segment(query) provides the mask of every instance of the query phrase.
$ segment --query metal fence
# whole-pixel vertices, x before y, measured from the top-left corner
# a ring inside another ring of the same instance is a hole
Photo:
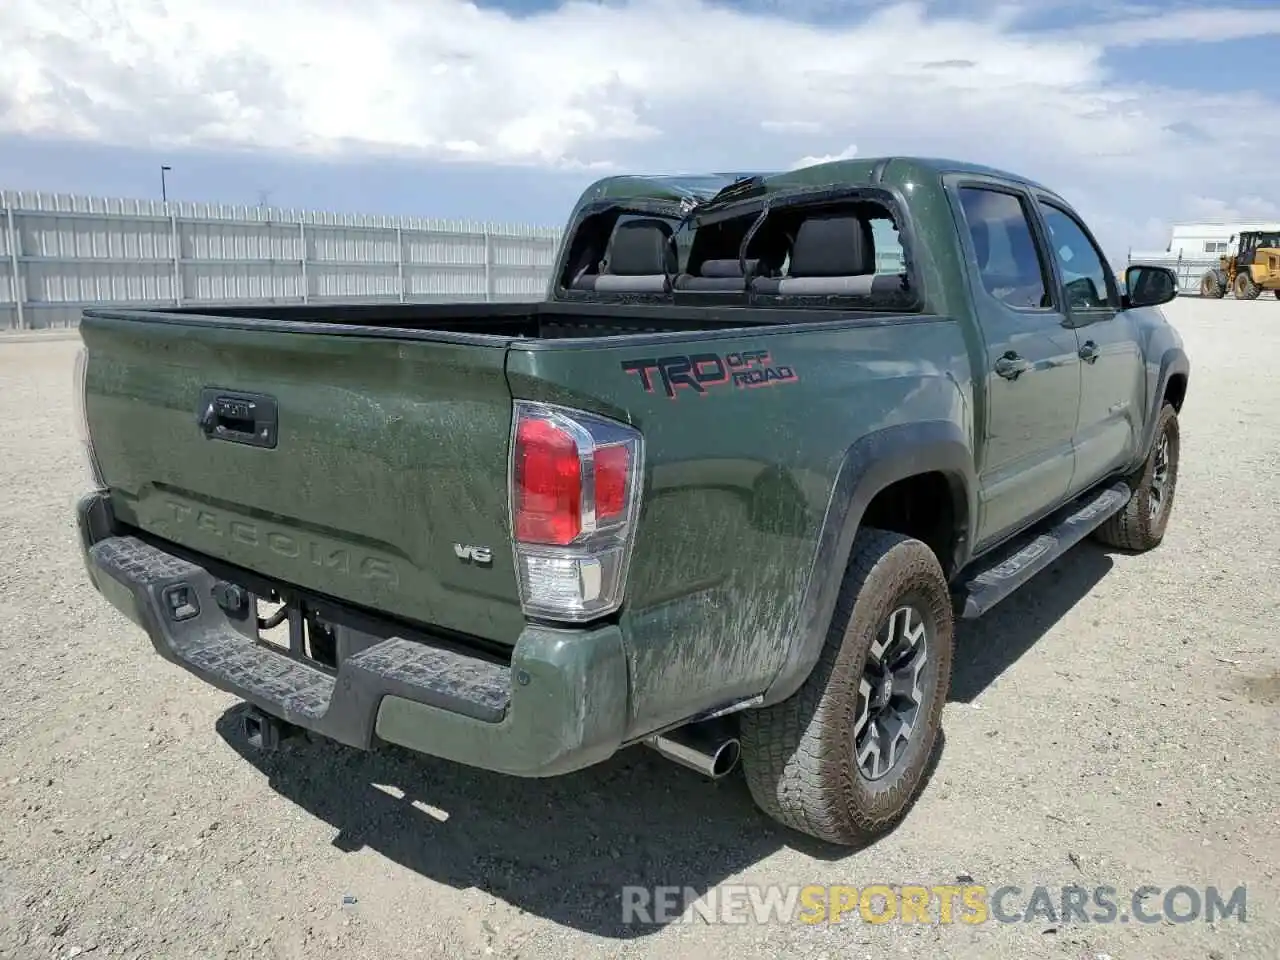
[[[1191,258],[1161,254],[1146,255],[1141,253],[1132,253],[1129,257],[1129,265],[1141,264],[1166,267],[1173,270],[1178,278],[1180,293],[1199,295],[1201,278],[1205,272],[1219,263],[1218,257],[1214,256]]]
[[[182,305],[248,303],[331,303],[345,300],[413,302],[539,299],[545,294],[561,229],[412,218],[368,216],[229,205],[143,201],[0,191],[0,330],[72,327],[85,305]]]

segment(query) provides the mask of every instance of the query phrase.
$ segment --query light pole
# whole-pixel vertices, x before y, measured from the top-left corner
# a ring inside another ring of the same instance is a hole
[[[167,203],[167,194],[166,173],[172,170],[171,166],[167,165],[161,165],[160,169],[162,193],[162,202]]]

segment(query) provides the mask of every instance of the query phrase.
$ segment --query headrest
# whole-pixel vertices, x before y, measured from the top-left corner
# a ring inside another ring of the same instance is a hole
[[[671,243],[672,229],[669,223],[659,219],[643,218],[623,222],[615,229],[607,256],[607,272],[615,275],[632,276],[643,276],[675,273],[675,258]]]
[[[876,271],[874,244],[870,223],[855,216],[832,214],[808,218],[801,224],[792,249],[789,274],[798,277],[841,276],[872,274]]]
[[[698,275],[704,278],[738,278],[743,276],[742,266],[738,258],[730,259],[712,259],[704,261],[700,266]],[[754,275],[757,271],[759,264],[759,259],[747,259],[746,264],[747,273]]]

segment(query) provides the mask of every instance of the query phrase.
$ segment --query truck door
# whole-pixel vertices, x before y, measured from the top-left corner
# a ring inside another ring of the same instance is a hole
[[[979,456],[980,510],[977,549],[1027,527],[1066,499],[1074,465],[1073,442],[1080,400],[1081,363],[1076,332],[1068,325],[1052,283],[1047,252],[1039,240],[1031,196],[1017,187],[1000,181],[962,180],[955,187],[966,230],[962,230],[976,313],[986,349],[984,439]]]
[[[1068,494],[1077,494],[1135,459],[1145,410],[1146,377],[1133,314],[1122,310],[1119,288],[1103,254],[1080,218],[1060,201],[1038,195],[1038,208],[1046,229],[1063,304],[1081,347],[1081,398],[1075,433],[1075,471]]]

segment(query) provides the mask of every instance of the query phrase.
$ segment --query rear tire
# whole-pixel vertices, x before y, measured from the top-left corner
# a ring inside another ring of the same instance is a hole
[[[1161,410],[1151,451],[1142,467],[1129,481],[1134,492],[1126,507],[1110,518],[1094,532],[1095,538],[1105,544],[1119,549],[1142,552],[1154,548],[1162,542],[1173,505],[1177,482],[1180,451],[1180,434],[1177,414],[1172,405],[1166,404]]]
[[[822,840],[843,845],[862,845],[891,828],[908,810],[922,786],[936,743],[951,676],[954,626],[950,590],[937,558],[924,543],[897,533],[868,529],[858,533],[824,647],[810,676],[795,694],[774,706],[744,712],[741,718],[742,762],[746,781],[756,805],[778,822]]]
[[[1234,297],[1239,300],[1256,300],[1262,289],[1254,282],[1250,273],[1246,269],[1237,274],[1233,289]]]
[[[1211,270],[1202,275],[1200,287],[1201,297],[1219,299],[1223,298],[1226,292],[1226,285],[1225,280],[1217,271]]]

